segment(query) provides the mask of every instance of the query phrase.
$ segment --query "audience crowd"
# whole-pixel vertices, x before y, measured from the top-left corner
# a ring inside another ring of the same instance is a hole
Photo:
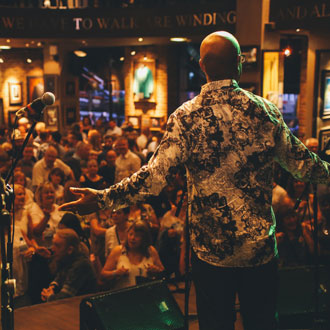
[[[15,193],[15,201],[11,210],[12,226],[15,231],[13,272],[17,285],[14,301],[15,307],[45,302],[72,296],[126,287],[157,278],[164,278],[175,281],[181,279],[183,268],[184,240],[183,236],[187,205],[187,197],[185,193],[185,170],[179,167],[168,179],[168,184],[158,196],[152,196],[145,202],[115,211],[103,210],[83,217],[75,214],[58,211],[59,205],[77,198],[70,192],[69,187],[84,187],[102,189],[116,183],[135,172],[150,159],[161,138],[162,130],[150,132],[147,128],[138,133],[130,124],[125,122],[119,127],[114,119],[109,122],[98,120],[94,126],[89,118],[85,117],[81,122],[73,124],[65,134],[48,131],[43,122],[37,123],[35,132],[26,145],[10,181]],[[294,267],[312,264],[315,260],[314,223],[317,218],[318,236],[317,251],[322,265],[330,268],[330,188],[320,185],[317,192],[318,208],[315,218],[313,204],[314,194],[313,187],[292,177],[283,169],[274,166],[273,208],[277,221],[277,240],[280,267]],[[10,170],[13,157],[17,156],[29,128],[26,118],[20,120],[13,134],[4,127],[0,128],[0,174],[5,179]],[[317,139],[306,139],[305,144],[314,152],[318,152]]]

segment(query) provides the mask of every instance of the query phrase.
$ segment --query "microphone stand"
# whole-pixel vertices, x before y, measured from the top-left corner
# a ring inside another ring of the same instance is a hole
[[[15,280],[12,275],[13,251],[13,243],[11,240],[11,223],[10,210],[14,200],[14,193],[9,184],[11,178],[13,174],[18,162],[22,157],[24,149],[28,142],[37,122],[41,118],[42,112],[41,110],[39,118],[35,118],[29,130],[21,147],[14,156],[15,158],[5,180],[1,178],[0,187],[1,196],[0,200],[1,204],[0,209],[1,209],[0,220],[0,232],[2,265],[1,274],[1,322],[3,330],[14,330],[14,314],[13,297],[15,290]],[[16,115],[14,126],[14,130],[16,125],[18,118]],[[6,247],[5,233],[8,238],[7,245],[7,250]]]
[[[327,326],[326,321],[321,315],[319,299],[320,287],[320,274],[319,253],[319,249],[318,228],[319,228],[317,216],[318,212],[318,206],[317,185],[313,183],[313,195],[314,193],[313,202],[313,226],[312,233],[314,252],[313,259],[314,281],[313,291],[314,299],[313,325],[312,330],[319,330],[324,329],[324,330],[328,329]],[[294,210],[297,210],[306,193],[307,208],[309,208],[309,196],[308,191],[311,184],[306,184],[306,187],[297,201],[294,207]],[[312,220],[310,216],[310,222]],[[303,217],[302,222],[304,219],[304,215]]]

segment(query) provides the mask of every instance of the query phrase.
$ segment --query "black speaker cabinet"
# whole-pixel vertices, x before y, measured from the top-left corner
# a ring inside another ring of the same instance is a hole
[[[155,281],[136,286],[119,290],[106,292],[93,296],[85,298],[80,302],[80,330],[147,330],[179,330],[184,329],[184,317],[178,305],[164,281]]]
[[[330,273],[328,268],[321,266],[318,269],[319,280],[317,282],[317,297],[315,297],[315,287],[316,283],[315,278],[315,267],[311,266],[306,266],[302,267],[288,268],[279,271],[279,287],[278,302],[279,324],[279,329],[306,329],[315,328],[313,325],[316,316],[327,323],[328,321],[330,307],[329,302],[330,298],[329,294],[330,286]],[[318,306],[315,303],[317,298]],[[314,315],[317,310],[318,315]]]

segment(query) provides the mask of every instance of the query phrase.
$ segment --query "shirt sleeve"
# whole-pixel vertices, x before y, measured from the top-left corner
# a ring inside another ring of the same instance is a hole
[[[276,108],[276,110],[279,114],[277,119],[278,121],[275,139],[275,160],[285,169],[293,175],[296,179],[317,184],[320,183],[330,184],[329,170],[330,164],[324,161],[316,154],[308,150],[308,149],[298,138],[293,135],[288,127],[285,123],[282,116]]]
[[[184,164],[188,157],[188,139],[176,115],[172,114],[168,121],[166,130],[162,139],[158,147],[148,163],[131,176],[112,186],[103,192],[103,197],[106,206],[115,209],[127,206],[144,200],[151,195],[158,195],[163,188],[170,182],[171,174],[175,172],[176,167],[180,164]]]

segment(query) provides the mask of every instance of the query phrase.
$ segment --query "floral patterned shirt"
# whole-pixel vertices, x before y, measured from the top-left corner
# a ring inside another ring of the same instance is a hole
[[[104,201],[107,207],[120,208],[144,199],[151,194],[157,195],[169,181],[176,166],[182,164],[186,167],[191,245],[198,257],[202,260],[215,266],[228,267],[246,267],[265,264],[277,255],[275,236],[275,218],[271,207],[272,199],[273,166],[275,161],[299,179],[316,183],[330,183],[329,174],[329,164],[321,160],[317,155],[310,152],[289,130],[276,106],[264,99],[240,88],[235,80],[222,80],[208,83],[203,86],[199,95],[181,106],[170,116],[164,136],[148,165],[144,166],[130,177],[102,192]]]

